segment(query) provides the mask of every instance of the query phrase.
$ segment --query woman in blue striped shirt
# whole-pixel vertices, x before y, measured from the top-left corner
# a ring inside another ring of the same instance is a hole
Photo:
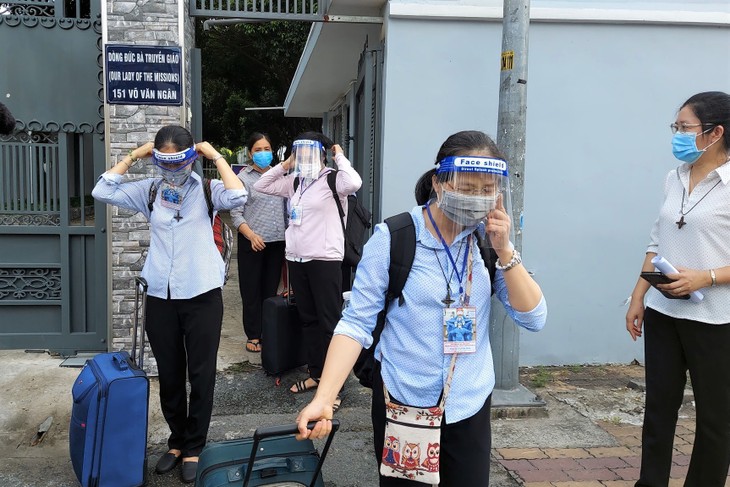
[[[506,175],[506,163],[492,140],[480,131],[463,131],[450,136],[442,145],[436,159],[436,167],[422,176],[416,188],[417,202],[425,203],[410,210],[416,234],[415,258],[402,293],[403,304],[389,307],[382,335],[375,351],[376,367],[373,385],[372,415],[376,458],[385,463],[384,446],[393,445],[385,439],[385,403],[383,385],[387,386],[391,402],[421,408],[434,407],[450,382],[451,389],[445,404],[440,434],[432,449],[425,445],[399,445],[404,451],[387,455],[387,460],[394,470],[404,470],[419,478],[422,468],[429,469],[425,456],[440,450],[440,486],[488,485],[491,443],[490,401],[495,379],[488,329],[491,301],[490,277],[472,235],[475,230],[485,232],[498,257],[494,293],[517,324],[531,331],[541,330],[546,320],[546,304],[540,288],[523,267],[518,253],[509,239],[511,222],[503,203],[505,196],[487,195],[495,186],[493,172],[467,169],[470,164],[485,168],[495,164],[503,167]],[[297,417],[301,437],[320,438],[331,430],[332,405],[361,350],[371,346],[377,314],[384,308],[390,260],[390,234],[386,224],[380,224],[366,245],[353,287],[350,303],[337,326],[327,357],[320,384],[313,400]],[[463,342],[449,344],[446,329],[449,315],[461,319],[458,310],[472,308],[474,337],[467,335],[474,343],[468,353],[452,354]],[[427,484],[384,475],[381,468],[380,486],[418,486]],[[308,433],[306,423],[318,419],[316,427]],[[404,456],[423,451],[417,462]],[[471,262],[471,273],[465,270],[463,262]]]

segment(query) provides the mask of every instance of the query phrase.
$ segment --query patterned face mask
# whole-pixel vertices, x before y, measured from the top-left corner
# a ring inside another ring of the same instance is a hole
[[[192,171],[192,165],[198,156],[193,146],[183,151],[172,153],[161,152],[153,148],[153,161],[157,169],[158,173],[167,183],[177,186],[181,186],[186,182]]]

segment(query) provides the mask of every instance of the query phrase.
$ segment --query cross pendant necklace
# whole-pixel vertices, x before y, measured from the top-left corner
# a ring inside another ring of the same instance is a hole
[[[447,306],[445,307],[450,307],[451,304],[455,302],[451,295],[450,281],[454,274],[455,268],[452,271],[449,277],[447,277],[439,258],[437,253],[435,249],[433,249],[435,255],[439,264],[439,267],[446,282],[447,291],[445,298],[440,301]],[[456,259],[457,262],[462,249],[463,241],[460,244]]]
[[[446,297],[440,302],[444,303],[449,308],[451,304],[455,302],[451,297],[451,295],[450,284],[447,284],[447,292]]]
[[[180,210],[178,209],[176,214],[173,218],[177,221],[179,222],[179,221],[184,218],[180,215]]]
[[[683,187],[683,192],[681,205],[680,212],[681,218],[675,223],[677,226],[679,230],[688,223],[685,222],[684,216],[691,212],[715,187],[717,187],[722,180],[721,179],[713,186],[688,210],[684,212],[684,206],[686,191]]]

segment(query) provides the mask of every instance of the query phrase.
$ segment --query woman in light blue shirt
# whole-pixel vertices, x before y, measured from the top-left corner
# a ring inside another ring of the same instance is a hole
[[[195,481],[198,456],[205,444],[212,411],[217,355],[223,315],[222,289],[225,273],[225,264],[215,243],[202,180],[191,168],[199,153],[214,161],[222,180],[210,180],[211,200],[214,210],[230,209],[245,203],[247,192],[224,158],[207,142],[195,144],[189,130],[179,126],[166,126],[158,131],[154,141],[135,149],[100,177],[92,193],[97,200],[143,214],[150,223],[150,247],[141,275],[149,282],[146,315],[146,332],[158,365],[161,409],[171,431],[168,441],[169,451],[162,456],[155,467],[158,474],[170,471],[182,460],[181,479],[187,483]],[[124,181],[123,176],[136,161],[152,156],[161,178]],[[186,390],[186,373],[191,386],[189,407]]]
[[[533,331],[541,330],[546,320],[546,305],[541,290],[522,265],[520,257],[509,239],[511,222],[495,184],[493,173],[466,168],[471,164],[484,168],[501,164],[506,175],[506,163],[492,140],[481,131],[464,131],[451,136],[442,144],[436,159],[437,167],[422,176],[416,188],[416,200],[422,204],[411,211],[416,237],[415,258],[402,293],[403,304],[389,306],[383,333],[375,351],[377,363],[374,377],[372,413],[376,459],[384,461],[385,404],[383,382],[387,387],[392,402],[425,408],[437,405],[453,363],[453,378],[440,433],[440,486],[488,485],[491,441],[490,418],[490,400],[495,381],[492,355],[488,333],[491,298],[490,278],[473,236],[474,231],[485,232],[498,257],[494,293],[518,325]],[[390,234],[386,225],[380,223],[366,245],[353,287],[350,304],[337,326],[328,354],[321,381],[313,400],[298,416],[300,436],[316,438],[326,436],[331,428],[332,404],[362,349],[370,347],[378,313],[384,308],[390,260]],[[454,308],[468,310],[470,306],[473,319],[469,342],[448,343],[447,322],[462,318]],[[380,474],[380,486],[416,486],[425,484]],[[306,423],[318,419],[317,427],[307,433]],[[417,473],[419,463],[402,466]],[[420,451],[425,452],[428,445],[420,445]],[[452,363],[455,349],[460,352]],[[409,444],[407,453],[415,451]]]

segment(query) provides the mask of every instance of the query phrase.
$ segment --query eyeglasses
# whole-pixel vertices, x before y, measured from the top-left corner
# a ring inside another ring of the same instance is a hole
[[[713,124],[708,123],[689,124],[683,123],[679,124],[675,123],[671,123],[670,128],[673,134],[675,134],[678,132],[685,133],[689,131],[687,129],[704,126],[711,125]]]
[[[487,196],[492,197],[497,195],[498,191],[496,186],[492,186],[479,188],[467,185],[463,186],[455,187],[451,182],[447,182],[448,186],[454,191],[458,193],[473,196]]]

